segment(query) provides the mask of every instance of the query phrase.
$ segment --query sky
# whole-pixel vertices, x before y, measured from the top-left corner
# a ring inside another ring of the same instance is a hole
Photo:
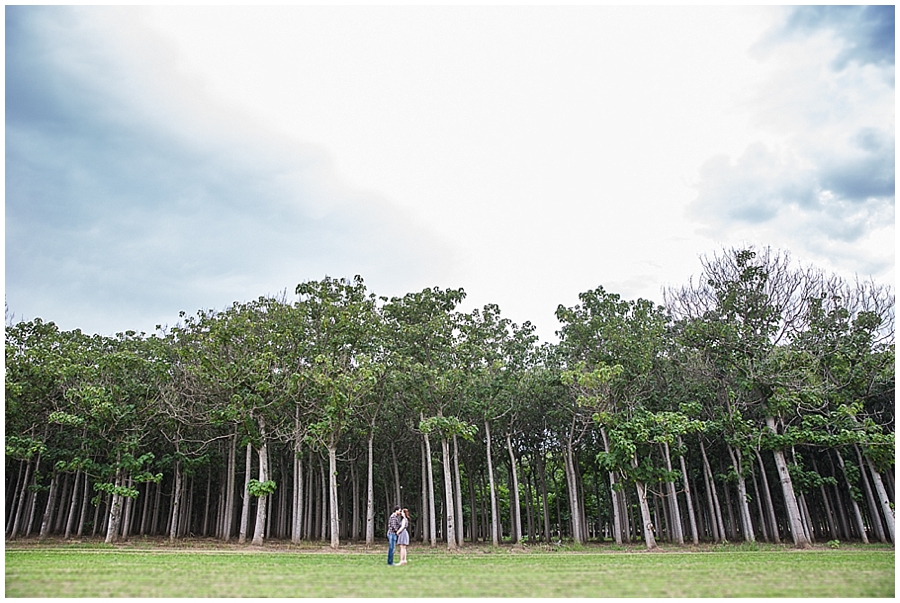
[[[576,305],[579,293],[600,286],[627,299],[646,298],[662,304],[664,288],[681,286],[700,273],[700,257],[745,244],[783,249],[800,262],[894,286],[895,250],[894,6],[816,7],[411,6],[145,7],[6,6],[5,298],[14,320],[50,319],[64,329],[106,334],[177,324],[179,311],[195,312],[285,292],[290,300],[298,282],[360,274],[371,291],[388,298],[431,287],[466,289],[465,311],[493,302],[515,323],[531,321],[543,341],[555,341],[557,305]]]

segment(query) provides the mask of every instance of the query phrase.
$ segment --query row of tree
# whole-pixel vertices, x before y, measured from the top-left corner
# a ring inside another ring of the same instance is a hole
[[[51,322],[23,321],[6,326],[6,537],[104,535],[108,543],[134,535],[203,536],[261,544],[265,539],[374,541],[394,503],[413,510],[415,537],[454,548],[464,541],[613,540],[618,543],[641,539],[652,549],[660,538],[674,543],[761,539],[804,547],[814,540],[894,540],[894,298],[891,289],[868,282],[850,282],[792,262],[784,252],[743,247],[704,258],[698,281],[665,291],[665,307],[642,299],[629,301],[600,287],[580,294],[580,304],[557,309],[559,344],[539,343],[531,324],[515,325],[494,305],[462,313],[463,290],[433,288],[389,299],[371,294],[360,277],[298,284],[295,301],[270,297],[181,317],[177,326],[150,335],[128,332],[109,337],[60,330]]]

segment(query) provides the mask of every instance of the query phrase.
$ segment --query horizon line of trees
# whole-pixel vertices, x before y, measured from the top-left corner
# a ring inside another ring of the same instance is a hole
[[[361,277],[299,283],[295,300],[267,296],[218,311],[181,312],[179,324],[150,335],[130,331],[111,337],[62,330],[38,318],[6,325],[6,537],[103,537],[107,543],[137,536],[206,537],[262,544],[266,539],[375,542],[394,504],[412,509],[414,538],[431,545],[469,542],[643,541],[646,545],[761,540],[804,548],[816,541],[894,542],[894,292],[871,281],[850,281],[793,262],[786,252],[749,246],[702,257],[698,280],[664,291],[664,306],[643,299],[627,300],[600,287],[580,294],[578,305],[557,307],[559,344],[540,343],[530,323],[514,324],[494,305],[461,313],[465,290],[432,288],[389,299],[368,291]]]

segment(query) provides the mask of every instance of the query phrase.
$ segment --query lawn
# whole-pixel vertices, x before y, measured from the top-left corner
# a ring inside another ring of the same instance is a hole
[[[814,549],[806,552],[787,549],[752,550],[730,547],[694,552],[667,550],[652,553],[603,549],[562,552],[556,551],[474,548],[458,553],[412,546],[409,566],[386,567],[382,548],[370,551],[351,549],[333,553],[307,549],[205,549],[38,546],[5,547],[6,597],[895,597],[893,548]]]

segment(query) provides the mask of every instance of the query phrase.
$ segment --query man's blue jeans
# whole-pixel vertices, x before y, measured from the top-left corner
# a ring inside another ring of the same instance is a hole
[[[387,563],[389,565],[393,565],[393,558],[396,544],[398,539],[398,535],[394,533],[390,533],[388,536],[389,546],[388,550]]]

